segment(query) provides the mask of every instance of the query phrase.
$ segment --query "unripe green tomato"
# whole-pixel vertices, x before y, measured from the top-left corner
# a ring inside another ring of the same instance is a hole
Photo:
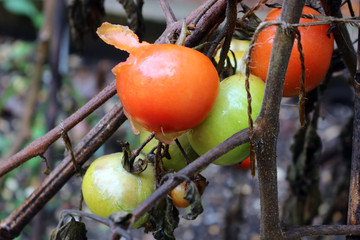
[[[250,45],[250,41],[246,40],[241,40],[233,38],[231,41],[230,48],[233,51],[247,51],[249,49]]]
[[[146,170],[138,174],[132,174],[123,169],[122,162],[123,153],[113,153],[115,154],[106,155],[99,158],[94,161],[87,170],[84,176],[82,186],[82,190],[85,202],[93,214],[107,218],[113,213],[118,211],[131,212],[142,202],[154,192],[154,167],[149,163]],[[141,227],[148,219],[148,214],[144,214],[133,226],[135,228]]]
[[[245,75],[240,74],[236,74],[222,81],[220,85],[220,90],[217,101],[210,115],[199,125],[188,132],[188,138],[191,145],[196,152],[201,156],[224,141],[235,133],[248,127],[248,110],[247,95],[245,87]],[[249,80],[250,86],[250,90],[252,98],[252,117],[254,121],[260,111],[265,87],[264,82],[259,78],[251,74]],[[250,155],[250,147],[248,142],[236,148],[214,161],[215,164],[222,165],[230,165],[242,162],[244,160]]]
[[[169,153],[171,157],[171,159],[163,158],[163,161],[164,167],[167,171],[168,170],[172,169],[176,171],[180,170],[185,167],[186,167],[186,160],[175,142],[173,142],[169,147]],[[186,134],[179,136],[178,139],[181,145],[188,157],[191,162],[197,158],[198,158],[198,154],[193,150],[186,136]],[[152,139],[142,150],[143,154],[148,154],[153,148],[157,147],[158,143],[157,139]],[[140,143],[144,142],[150,135],[152,133],[145,131],[141,131],[140,134]]]

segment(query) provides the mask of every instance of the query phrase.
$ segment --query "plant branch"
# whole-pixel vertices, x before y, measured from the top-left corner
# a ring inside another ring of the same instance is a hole
[[[224,43],[221,50],[220,57],[217,67],[218,74],[221,76],[223,69],[225,60],[227,56],[228,52],[230,48],[230,45],[235,28],[236,24],[237,16],[236,0],[227,0],[226,15],[225,34],[225,38]]]
[[[167,0],[159,0],[161,7],[165,15],[167,25],[174,23],[176,20],[176,18],[173,11],[172,10]]]
[[[285,76],[294,40],[294,34],[288,34],[284,27],[278,27],[275,36],[269,66],[269,70],[267,76],[266,85],[262,107],[255,125],[254,140],[256,147],[256,153],[258,165],[258,171],[261,213],[260,239],[282,239],[282,233],[280,227],[278,199],[276,158],[277,140],[279,132],[279,117],[280,105]],[[290,0],[284,2],[281,13],[280,20],[286,26],[287,23],[297,23],[299,21],[305,1],[303,0]]]
[[[193,28],[195,28],[197,24],[203,15],[209,10],[211,6],[217,2],[217,0],[210,0],[212,1],[208,1],[206,4],[198,14],[193,20],[190,25]]]
[[[58,126],[53,129],[47,133],[43,136],[35,140],[22,150],[6,160],[0,161],[0,177],[4,176],[7,173],[34,157],[41,155],[43,155],[50,145],[58,139],[60,138],[63,131],[67,132],[77,124],[89,115],[99,107],[116,93],[116,82],[114,81],[77,111],[69,117],[62,122],[62,127]]]
[[[358,48],[357,61],[356,72],[355,77],[353,82],[354,90],[354,114],[353,129],[352,152],[351,168],[350,181],[349,200],[348,205],[348,213],[347,224],[352,225],[360,225],[360,221],[359,217],[360,211],[360,197],[359,193],[360,189],[360,184],[359,180],[360,176],[360,151],[359,147],[360,141],[360,88],[360,42],[358,42]],[[360,239],[358,238],[353,238],[349,236],[347,239]],[[358,36],[360,37],[360,30],[359,28]]]
[[[226,5],[226,0],[219,0],[211,6],[203,15],[198,22],[196,26],[196,29],[192,31],[190,35],[187,37],[185,45],[189,47],[193,47],[197,45],[207,34],[213,27],[217,25],[218,22],[221,22],[224,17],[225,13]],[[155,43],[164,43],[167,37],[171,34],[180,30],[184,20],[179,20],[167,26],[167,27],[161,36],[157,40]],[[191,24],[198,15],[209,3],[214,0],[209,0],[191,13],[184,19],[187,25]],[[239,2],[242,0],[236,0]]]
[[[342,53],[342,57],[345,64],[352,77],[355,76],[356,70],[356,57],[355,50],[352,43],[350,36],[345,24],[335,24],[334,27],[333,32],[335,40],[339,49]],[[341,1],[334,1],[320,0],[321,4],[327,16],[333,16],[338,18],[342,18],[342,14],[340,10]]]
[[[317,225],[313,226],[303,226],[290,228],[290,229],[284,232],[284,238],[282,239],[292,240],[296,240],[302,238],[300,237],[313,236],[338,235],[360,235],[360,226],[338,225]]]
[[[63,186],[76,172],[73,165],[71,156],[68,156],[55,168],[23,203],[10,215],[5,219],[0,222],[0,233],[1,239],[11,239],[19,235],[22,230],[30,221],[43,207]],[[120,103],[118,103],[105,115],[74,149],[74,153],[76,157],[76,162],[78,166],[82,166],[86,161],[120,126],[126,119]]]

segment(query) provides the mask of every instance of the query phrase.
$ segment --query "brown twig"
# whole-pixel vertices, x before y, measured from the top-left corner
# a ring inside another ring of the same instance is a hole
[[[224,18],[226,6],[226,0],[219,0],[211,6],[201,18],[198,22],[196,29],[192,31],[191,35],[187,37],[185,45],[189,47],[193,47],[197,45],[207,34],[214,26]],[[179,20],[167,26],[167,27],[161,36],[157,40],[155,43],[164,43],[168,35],[177,31],[182,28],[183,20]],[[186,24],[189,25],[209,2],[213,0],[208,0],[208,1],[189,14],[185,19]]]
[[[5,219],[0,222],[0,239],[11,239],[19,235],[24,227],[63,186],[72,176],[76,173],[72,163],[71,157],[69,156],[64,159],[44,180],[40,185],[20,206]],[[76,162],[78,166],[83,165],[86,161],[118,128],[126,119],[120,103],[118,103],[105,115],[74,149],[74,153],[76,158]]]
[[[180,141],[177,139],[175,139],[175,142],[177,146],[182,154],[186,161],[187,166],[190,162],[189,158],[186,153],[182,146],[181,145]]]
[[[206,4],[198,14],[193,20],[190,24],[190,25],[192,28],[196,28],[196,26],[199,21],[202,17],[211,7],[212,6],[218,1],[216,0],[211,0],[213,1],[208,1]]]
[[[360,175],[360,151],[359,147],[360,143],[360,90],[360,42],[358,42],[358,48],[356,74],[353,82],[354,90],[354,113],[353,130],[351,166],[350,185],[349,195],[348,210],[347,224],[352,225],[360,225],[360,221],[359,217],[360,211],[360,195],[359,197],[360,185],[359,181]],[[347,239],[360,239],[358,238],[353,238],[349,236]],[[360,28],[358,31],[358,35],[360,38]]]
[[[50,145],[54,142],[61,137],[62,129],[58,126],[57,126],[43,136],[35,140],[22,150],[6,160],[0,161],[0,177],[24,163],[28,160],[39,155],[43,155]],[[114,81],[97,95],[93,98],[77,111],[69,117],[62,122],[64,131],[68,131],[85,118],[99,107],[116,93],[116,82]]]
[[[294,35],[288,35],[284,29],[278,26],[275,36],[269,66],[270,70],[267,75],[266,84],[262,107],[256,123],[256,127],[254,133],[254,138],[256,146],[256,153],[257,159],[261,212],[260,239],[268,239],[269,235],[273,239],[282,239],[282,233],[280,227],[278,198],[276,152],[277,144],[277,140],[279,132],[279,115],[281,99],[285,76],[294,40]],[[280,21],[286,24],[299,22],[301,14],[305,1],[303,0],[291,0],[285,1],[281,12]]]
[[[299,116],[301,127],[304,127],[306,123],[305,116],[305,104],[306,100],[305,81],[305,60],[302,46],[301,41],[301,35],[298,29],[294,29],[295,31],[295,37],[297,41],[297,46],[299,53],[300,57],[301,69],[300,85],[299,104]]]
[[[236,4],[236,0],[229,0],[227,1],[226,14],[226,21],[225,25],[224,36],[225,38],[224,43],[221,49],[220,56],[217,67],[218,74],[221,76],[223,69],[225,60],[227,56],[229,49],[230,49],[230,45],[235,28],[236,24],[237,14]]]
[[[155,132],[154,132],[152,133],[151,133],[147,139],[142,143],[141,144],[138,148],[133,151],[132,154],[131,158],[135,158],[139,155],[141,151],[146,145],[147,144],[154,138],[155,134]]]
[[[336,235],[360,235],[360,226],[338,225],[319,225],[317,226],[303,226],[290,228],[290,229],[284,232],[284,238],[282,239],[292,240],[296,240],[306,236],[315,236]]]
[[[257,4],[244,14],[237,22],[237,24],[241,25],[241,24],[245,19],[249,17],[263,5],[269,0],[260,0]]]
[[[351,76],[355,76],[356,70],[356,56],[354,47],[353,47],[351,39],[349,33],[344,24],[336,24],[334,29],[333,30],[334,37],[336,42],[339,49],[343,54],[342,57],[346,66],[347,67],[349,71]],[[333,16],[337,18],[342,18],[342,14],[340,10],[340,6],[335,6],[335,8],[332,4],[338,1],[334,1],[320,0],[321,4],[327,16]]]
[[[154,164],[155,176],[154,189],[157,189],[159,185],[159,182],[162,177],[161,175],[162,171],[160,171],[160,163],[162,160],[162,156],[161,152],[163,147],[162,142],[159,141],[157,147],[155,158]]]
[[[160,4],[161,7],[165,15],[167,25],[169,25],[175,22],[176,22],[176,18],[174,13],[171,8],[167,0],[159,0]]]

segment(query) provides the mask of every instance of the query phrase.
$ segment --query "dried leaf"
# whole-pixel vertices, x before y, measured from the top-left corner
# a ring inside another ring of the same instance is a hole
[[[322,146],[320,137],[318,135],[314,126],[309,124],[299,130],[295,137],[295,141],[292,147],[293,155],[293,164],[289,168],[287,179],[289,181],[292,194],[287,201],[286,211],[290,215],[286,218],[294,225],[300,225],[311,224],[313,217],[317,215],[319,206],[321,203],[321,196],[319,188],[319,171],[317,161],[321,153]]]
[[[60,228],[52,233],[50,239],[53,240],[87,240],[86,233],[87,232],[85,224],[82,222],[77,221],[72,217],[70,221]]]
[[[130,29],[134,31],[136,35],[138,35],[140,39],[141,39],[144,34],[144,20],[142,14],[142,7],[145,1],[141,0],[136,0],[138,1],[132,0],[118,0],[118,1],[123,7],[125,11],[127,16],[127,20],[129,24]]]
[[[184,216],[182,217],[188,220],[193,220],[203,212],[203,208],[201,200],[201,197],[197,187],[196,186],[194,182],[191,182],[190,186],[188,187],[184,197],[190,204],[186,209],[187,214]]]
[[[135,162],[135,158],[138,156],[132,154],[129,143],[123,143],[122,141],[121,145],[123,154],[122,164],[124,169],[130,173],[135,174],[137,174],[143,172],[147,167],[147,162],[146,160],[138,159]]]
[[[71,29],[72,38],[78,48],[82,49],[84,45],[84,39],[87,32],[92,33],[95,37],[96,28],[100,25],[102,17],[105,15],[104,4],[104,0],[73,0],[69,6],[69,14],[68,16]]]
[[[179,221],[179,213],[177,209],[169,198],[167,198],[154,206],[150,212],[150,219],[151,227],[146,230],[153,232],[154,239],[161,240],[175,240],[174,234],[174,230],[178,227]]]

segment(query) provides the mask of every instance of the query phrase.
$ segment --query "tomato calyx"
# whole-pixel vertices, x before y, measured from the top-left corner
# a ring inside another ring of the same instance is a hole
[[[129,143],[123,143],[122,141],[121,145],[122,151],[124,154],[123,153],[122,165],[124,169],[130,173],[135,174],[137,174],[143,172],[147,168],[148,162],[148,161],[142,159],[138,159],[136,162],[135,160],[138,155],[139,154],[134,154],[131,152]]]

